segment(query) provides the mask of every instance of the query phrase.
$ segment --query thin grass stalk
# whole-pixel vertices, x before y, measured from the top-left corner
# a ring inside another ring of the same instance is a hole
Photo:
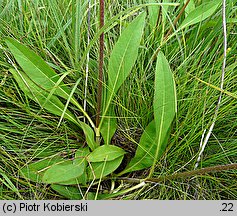
[[[102,91],[103,77],[103,73],[104,55],[104,32],[102,32],[100,36],[99,43],[100,41],[99,48],[99,71],[98,82],[97,99],[97,105],[96,122],[96,128],[98,128],[100,123],[101,104],[102,102]],[[100,0],[100,30],[104,25],[104,0]],[[96,131],[96,136],[97,138],[100,137],[99,131]]]
[[[86,103],[87,99],[87,92],[88,84],[89,68],[89,61],[90,59],[89,52],[87,52],[86,69],[85,85],[84,94],[85,100],[84,98],[84,103],[83,108],[86,113],[87,101]],[[90,31],[91,21],[90,23],[91,15],[91,5],[90,0],[88,0],[88,6],[87,23],[87,43],[89,46],[90,40]],[[85,118],[84,116],[84,123],[86,119]]]
[[[135,178],[119,177],[114,179],[121,180],[133,183],[145,182],[146,183],[158,183],[162,182],[167,181],[178,179],[184,179],[195,176],[199,176],[206,175],[211,173],[215,173],[232,170],[237,170],[237,163],[233,163],[235,164],[229,164],[213,166],[200,169],[183,172],[173,174],[164,176],[161,176],[157,178],[149,178],[143,179]]]
[[[224,39],[223,42],[223,50],[224,54],[222,66],[222,71],[220,84],[220,88],[222,91],[220,92],[214,114],[211,126],[210,127],[207,134],[206,135],[204,140],[203,142],[203,138],[201,139],[200,146],[200,151],[198,156],[197,161],[194,167],[195,170],[198,166],[201,159],[201,157],[204,151],[212,132],[215,125],[215,123],[217,119],[219,108],[220,108],[223,91],[225,72],[226,65],[227,47],[227,38],[226,19],[226,0],[223,0],[222,7],[222,16],[223,34]],[[205,133],[205,129],[202,136],[203,137]]]

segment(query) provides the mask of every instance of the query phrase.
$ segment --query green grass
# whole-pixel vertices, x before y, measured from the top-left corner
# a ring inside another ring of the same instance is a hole
[[[81,58],[86,56],[87,40],[87,1],[66,0],[62,1],[51,0],[21,1],[0,1],[0,111],[0,153],[2,159],[0,163],[0,199],[64,199],[46,185],[33,183],[21,177],[19,171],[25,164],[58,152],[70,156],[73,150],[84,143],[84,137],[80,129],[64,120],[58,129],[57,126],[59,119],[45,111],[41,111],[39,106],[24,95],[19,88],[8,70],[10,65],[4,52],[6,48],[3,37],[12,36],[30,47],[47,61],[54,68],[59,72],[73,71],[66,79],[67,84],[74,84],[79,76],[84,78],[75,93],[78,100],[82,105],[84,97],[84,88],[85,62],[81,63]],[[162,48],[171,66],[176,81],[178,104],[178,112],[173,125],[172,132],[166,152],[158,163],[153,177],[157,177],[183,171],[193,170],[198,154],[200,141],[204,130],[210,126],[219,94],[219,91],[197,80],[196,77],[219,88],[223,55],[223,40],[221,10],[221,6],[215,14],[206,20],[187,29],[171,38]],[[116,111],[118,117],[119,127],[113,142],[133,153],[142,131],[153,118],[153,103],[155,64],[151,59],[162,38],[162,26],[166,33],[170,27],[169,20],[174,21],[182,6],[178,7],[170,7],[166,23],[159,23],[156,29],[151,29],[148,24],[140,47],[138,60],[132,72],[121,88],[114,102],[117,106]],[[135,190],[115,199],[237,199],[236,171],[225,171],[225,172],[174,180],[155,184],[150,184],[144,188]],[[223,94],[223,98],[215,126],[199,166],[204,167],[225,164],[236,163],[237,157],[237,120],[236,116],[237,100],[227,94]],[[237,84],[236,79],[236,37],[237,29],[236,22],[231,21],[227,24],[228,42],[228,53],[224,89],[236,95]],[[96,104],[96,91],[98,48],[98,40],[97,39],[90,52],[88,92],[88,99],[92,104]],[[118,24],[105,34],[105,72],[107,67],[107,62],[114,44],[124,27],[131,18],[117,20]],[[121,11],[133,6],[148,2],[140,0],[115,1],[111,0],[106,2],[105,18],[107,22]],[[91,40],[98,31],[98,6],[91,3]],[[236,17],[237,11],[236,0],[228,1],[227,10],[227,19]],[[146,170],[133,173],[129,177],[144,178],[149,174]],[[116,187],[120,186],[122,190],[132,187],[133,183],[123,183],[117,180]],[[88,111],[92,117],[95,113],[95,107],[88,104]],[[111,187],[109,181],[102,184],[104,191]],[[76,115],[80,115],[79,111],[75,110]],[[89,190],[96,190],[95,186]],[[201,0],[195,3],[200,4]]]

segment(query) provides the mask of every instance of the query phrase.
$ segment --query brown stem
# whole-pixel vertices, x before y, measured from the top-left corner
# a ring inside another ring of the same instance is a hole
[[[189,4],[190,0],[187,0],[187,1],[184,6],[183,6],[181,10],[176,18],[173,23],[173,26],[171,26],[169,30],[166,35],[165,34],[164,40],[166,40],[173,30],[173,27],[174,25],[175,27],[177,23],[184,11],[188,4]]]
[[[149,183],[158,183],[163,182],[168,180],[172,180],[180,178],[186,178],[197,175],[202,175],[213,172],[220,172],[228,170],[237,170],[237,163],[233,163],[235,164],[220,165],[209,167],[204,168],[196,170],[189,171],[180,173],[172,174],[173,175],[162,176],[158,178],[137,179],[131,178],[121,177],[117,178],[119,179],[130,182],[138,183],[143,181]]]
[[[96,122],[96,127],[97,129],[100,123],[101,104],[102,102],[102,91],[103,77],[103,73],[104,55],[104,33],[101,33],[99,41],[99,71],[98,82],[97,99],[97,105]],[[100,0],[100,27],[101,29],[104,25],[104,0]]]

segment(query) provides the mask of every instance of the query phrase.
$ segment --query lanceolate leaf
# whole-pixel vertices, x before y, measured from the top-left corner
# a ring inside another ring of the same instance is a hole
[[[204,20],[212,15],[216,10],[219,6],[221,1],[219,0],[214,0],[210,2],[205,4],[202,4],[195,9],[191,11],[181,24],[178,30],[180,30],[184,28],[195,24]]]
[[[85,135],[86,141],[88,145],[91,149],[92,150],[96,149],[99,145],[99,144],[95,142],[95,135],[93,130],[90,126],[85,123],[81,121],[78,123],[81,128],[82,128]]]
[[[154,153],[156,150],[156,142],[155,144],[156,134],[155,121],[153,120],[146,128],[142,135],[134,157],[130,162],[126,168],[122,173],[126,173],[129,172],[143,169],[152,166],[154,159]]]
[[[67,99],[70,92],[63,82],[58,86],[56,87],[56,84],[60,77],[43,59],[27,47],[23,45],[15,40],[11,38],[6,38],[6,42],[11,52],[14,56],[17,61],[29,78],[42,88],[48,91],[50,91],[55,88],[56,88],[54,93],[55,94],[66,99]]]
[[[164,4],[169,2],[169,0],[163,0],[164,6],[163,4],[161,9],[162,15],[162,22],[163,26],[165,26],[167,18],[169,15],[168,16],[168,11],[169,5],[166,5]]]
[[[155,90],[153,106],[154,108],[154,117],[156,129],[156,141],[157,145],[155,155],[155,160],[160,155],[164,145],[167,145],[163,141],[168,131],[177,111],[177,106],[176,91],[174,79],[173,75],[169,66],[169,64],[163,53],[160,51],[157,57],[157,62],[155,76]]]
[[[186,16],[191,13],[192,13],[192,12],[195,8],[195,4],[194,0],[190,0],[186,8],[185,9],[185,16]],[[189,0],[185,0],[185,4],[187,1]]]
[[[15,40],[11,38],[7,38],[6,42],[10,50],[25,73],[18,73],[14,70],[11,70],[20,87],[27,95],[29,97],[34,100],[50,112],[56,115],[63,116],[69,120],[73,122],[82,128],[86,136],[86,140],[88,144],[92,150],[98,146],[94,140],[94,133],[92,129],[86,124],[77,120],[68,110],[64,110],[65,107],[62,103],[56,96],[59,96],[67,100],[70,98],[70,102],[71,102],[79,108],[87,118],[92,126],[94,125],[87,113],[83,109],[74,98],[70,95],[70,91],[62,81],[63,76],[61,77],[39,56],[32,51],[28,48]]]
[[[108,108],[113,96],[118,90],[128,76],[131,70],[134,65],[137,58],[140,42],[142,37],[146,14],[144,12],[140,15],[128,25],[128,26],[122,33],[115,45],[111,54],[108,67],[108,83],[107,104],[107,108]]]
[[[159,6],[157,5],[153,6],[155,5],[150,6],[148,7],[149,23],[151,31],[153,31],[155,28],[157,24],[159,11],[160,7],[160,4]],[[149,0],[149,3],[154,3],[155,1],[153,0]]]
[[[6,42],[11,52],[17,61],[18,63],[26,74],[35,84],[49,92],[50,92],[67,100],[69,98],[70,92],[70,91],[62,81],[60,75],[55,72],[43,59],[27,47],[23,45],[15,40],[11,38],[6,38]],[[79,108],[82,113],[88,118],[88,116],[84,111],[83,109],[73,97],[71,97],[70,102],[72,103]]]
[[[113,160],[125,154],[126,152],[122,149],[116,146],[110,145],[103,145],[94,150],[91,154],[88,155],[88,159],[90,162],[94,162],[109,161]]]
[[[30,98],[36,102],[43,108],[44,108],[53,114],[60,116],[62,115],[64,109],[64,105],[55,95],[51,95],[49,98],[49,93],[35,84],[35,83],[28,78],[24,72],[17,71],[13,69],[9,69],[9,70],[13,75],[14,78],[17,82],[22,91]],[[77,120],[72,113],[67,110],[64,115],[64,117],[74,123],[78,124]]]
[[[157,161],[162,155],[166,147],[170,131],[170,128],[176,112],[176,93],[174,79],[167,60],[161,51],[157,57],[157,61],[155,77],[155,90],[153,108],[154,106],[154,119],[146,128],[141,138],[138,146],[136,152],[135,156],[128,165],[127,167],[121,174],[128,172],[142,169],[150,167],[155,165]]]
[[[24,72],[13,70],[15,69],[9,69],[9,70],[13,75],[19,86],[24,93],[30,98],[36,102],[43,108],[44,108],[50,112],[55,115],[61,116],[63,112],[64,113],[64,118],[65,118],[76,124],[83,129],[88,146],[93,150],[98,147],[98,144],[95,142],[94,137],[94,132],[92,128],[84,122],[77,120],[73,114],[67,110],[64,112],[64,104],[59,100],[57,96],[53,95],[48,96],[50,93],[41,88],[28,78],[28,77]]]
[[[128,172],[135,171],[151,167],[155,161],[157,161],[162,154],[165,149],[169,136],[169,130],[167,133],[162,142],[163,143],[162,147],[159,152],[159,156],[158,154],[156,159],[155,154],[157,150],[156,133],[155,121],[153,119],[148,125],[142,135],[134,157],[130,162],[126,168],[125,170],[120,173],[121,175]]]
[[[116,130],[117,122],[116,124],[116,119],[112,118],[108,118],[108,116],[113,116],[114,110],[113,106],[111,106],[111,102],[114,96],[120,87],[128,76],[134,65],[137,58],[140,42],[143,34],[143,30],[145,23],[145,18],[147,14],[143,13],[136,18],[136,19],[132,21],[122,33],[115,45],[111,54],[108,67],[108,89],[104,93],[106,94],[103,113],[104,118],[102,117],[101,123],[99,127],[101,129],[101,133],[104,139],[105,144],[109,144],[111,139],[114,134]]]

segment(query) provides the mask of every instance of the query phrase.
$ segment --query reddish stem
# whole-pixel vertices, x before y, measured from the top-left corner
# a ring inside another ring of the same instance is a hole
[[[184,13],[185,9],[189,3],[190,1],[191,0],[187,0],[187,1],[182,8],[180,12],[176,18],[173,23],[174,28],[175,27],[182,14]],[[171,33],[172,33],[173,29],[172,25],[169,30],[165,36],[164,39],[165,41]]]
[[[102,90],[103,78],[103,74],[104,56],[104,33],[101,33],[99,41],[99,71],[98,82],[97,99],[97,105],[96,122],[96,128],[98,128],[100,123],[101,104],[102,102]],[[104,25],[104,0],[100,0],[100,27],[101,29]]]

